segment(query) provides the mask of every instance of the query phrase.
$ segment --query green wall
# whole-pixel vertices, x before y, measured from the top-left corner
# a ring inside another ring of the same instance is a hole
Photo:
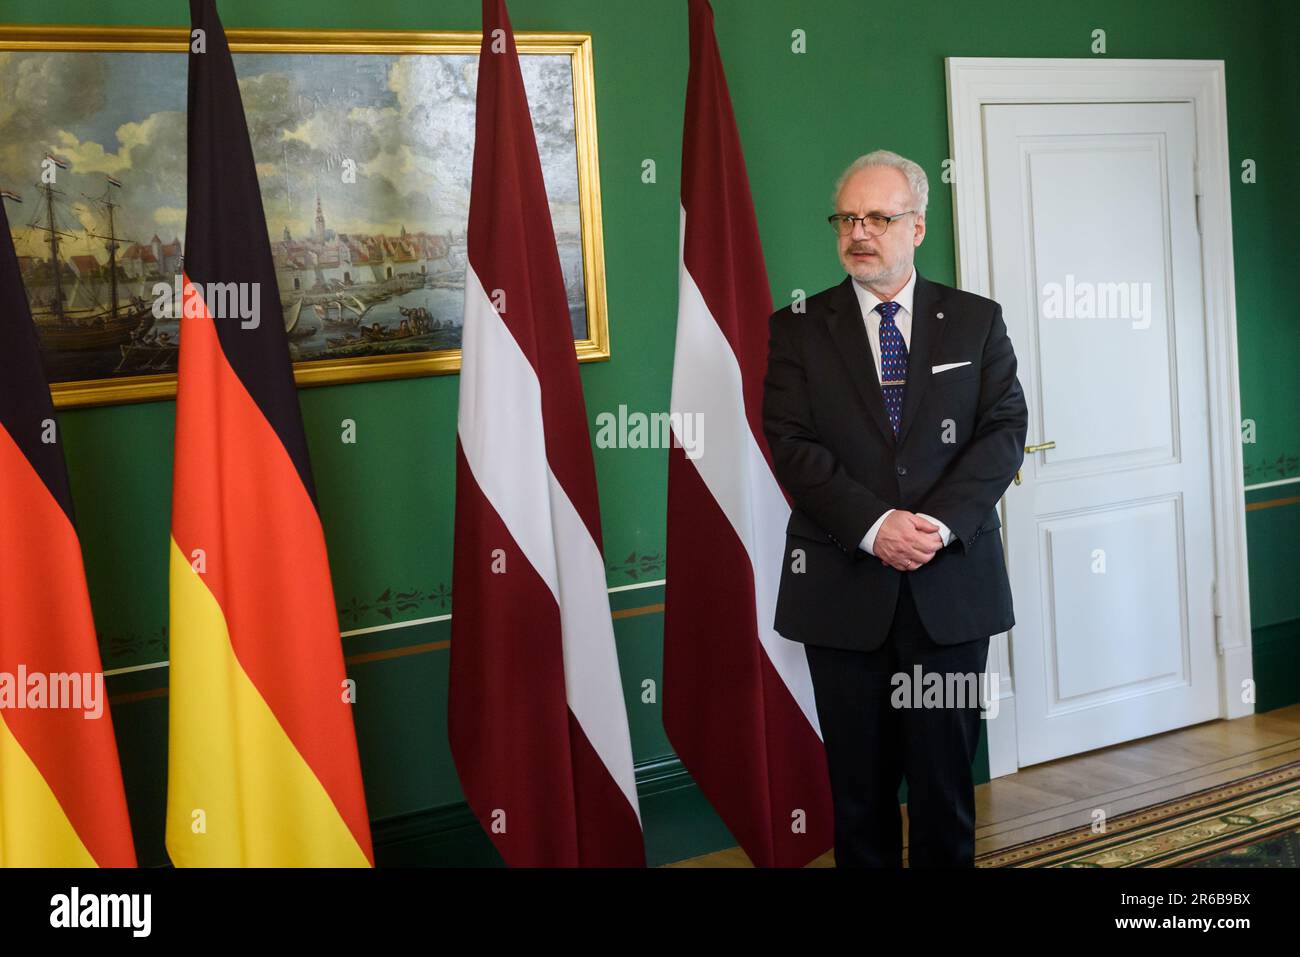
[[[951,193],[938,178],[948,148],[944,56],[1088,57],[1091,30],[1106,29],[1110,58],[1200,58],[1226,60],[1231,158],[1258,161],[1258,184],[1244,186],[1234,172],[1232,196],[1243,414],[1257,421],[1258,443],[1246,448],[1247,484],[1300,475],[1296,375],[1300,360],[1297,197],[1287,164],[1297,155],[1300,77],[1286,38],[1300,34],[1300,15],[1291,0],[1226,3],[1207,0],[1090,0],[1086,3],[916,0],[904,6],[833,0],[714,0],[718,31],[743,142],[775,301],[829,286],[842,277],[824,221],[831,183],[848,161],[873,147],[890,147],[923,163],[932,180],[928,238],[918,253],[919,270],[942,282],[955,282]],[[516,0],[511,9],[516,30],[583,31],[593,35],[612,360],[582,366],[589,420],[602,411],[667,409],[676,307],[680,134],[688,50],[685,0]],[[343,630],[444,615],[449,611],[457,378],[446,376],[301,391]],[[173,406],[166,402],[64,412],[61,416],[98,627],[109,670],[166,659],[166,572]],[[352,664],[363,765],[381,863],[490,862],[494,855],[462,804],[445,739],[446,650],[432,650]],[[673,860],[733,843],[673,760],[656,707],[640,703],[639,682],[659,675],[662,615],[650,612],[616,620],[651,861]],[[1248,515],[1251,585],[1261,710],[1300,700],[1300,589],[1294,588],[1300,510],[1293,503],[1254,510]],[[664,450],[597,450],[596,458],[610,586],[663,579],[666,467]],[[141,861],[161,864],[166,721],[165,669],[147,669],[109,679],[126,775]],[[219,6],[227,27],[478,29],[479,3],[318,0],[311,5],[225,0]],[[187,23],[183,0],[50,0],[40,5],[0,0],[0,21],[159,25]],[[447,640],[444,621],[344,638],[349,657]],[[661,603],[662,586],[612,594],[615,610]],[[1300,494],[1295,484],[1248,493],[1248,502],[1274,501]],[[356,446],[339,442],[339,422],[348,417],[359,424]],[[807,53],[789,50],[793,29],[807,31]],[[641,183],[641,163],[656,160],[658,183]]]

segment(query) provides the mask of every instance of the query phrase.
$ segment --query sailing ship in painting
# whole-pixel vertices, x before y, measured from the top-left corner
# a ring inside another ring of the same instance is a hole
[[[138,243],[116,233],[115,220],[123,184],[108,176],[104,194],[74,203],[55,184],[36,184],[37,210],[25,228],[39,234],[48,256],[21,256],[20,266],[42,347],[51,366],[79,370],[73,375],[133,375],[175,372],[179,346],[179,318],[170,295],[159,300],[152,291],[157,282],[169,283],[181,271],[183,260],[181,240]],[[272,244],[286,331],[293,360],[365,356],[459,347],[459,326],[449,317],[437,318],[435,299],[453,316],[464,295],[464,237],[408,233],[403,225],[398,236],[338,234],[326,227],[318,195],[316,229],[312,235],[296,241],[285,226],[281,240]],[[106,262],[77,246],[101,243]],[[86,227],[97,218],[103,226]]]
[[[83,198],[104,216],[105,233],[82,231],[86,238],[104,241],[109,261],[102,267],[94,256],[68,254],[67,241],[75,238],[66,221],[67,196],[52,183],[36,183],[39,200],[35,213],[27,228],[43,235],[43,242],[49,252],[48,258],[22,257],[19,264],[29,294],[32,315],[42,347],[48,353],[77,353],[118,348],[147,333],[153,322],[151,303],[130,286],[116,258],[123,238],[115,234],[114,213],[119,207],[110,194],[122,184],[110,176],[103,196]],[[55,165],[66,169],[66,161],[48,157]]]

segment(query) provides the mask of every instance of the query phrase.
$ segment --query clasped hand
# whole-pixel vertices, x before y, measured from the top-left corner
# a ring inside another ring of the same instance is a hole
[[[927,563],[943,546],[938,526],[910,511],[898,509],[889,514],[878,531],[873,546],[873,552],[884,564],[901,571],[912,571]]]

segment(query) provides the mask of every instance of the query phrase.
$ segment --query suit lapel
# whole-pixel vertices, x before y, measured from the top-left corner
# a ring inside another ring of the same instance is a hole
[[[931,378],[931,358],[936,344],[941,340],[947,317],[940,318],[941,289],[918,274],[914,290],[911,341],[908,353],[908,373],[898,440],[901,445],[915,416]]]
[[[840,357],[844,363],[871,417],[887,441],[894,441],[893,431],[886,411],[860,303],[852,286],[853,278],[846,275],[845,279],[835,290],[830,299],[826,320]]]

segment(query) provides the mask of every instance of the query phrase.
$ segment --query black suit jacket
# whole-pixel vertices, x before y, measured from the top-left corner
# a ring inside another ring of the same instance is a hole
[[[792,499],[774,626],[787,639],[818,645],[871,651],[884,643],[895,611],[902,574],[907,574],[918,613],[930,637],[944,645],[979,639],[1011,628],[1014,618],[996,505],[1024,459],[1027,409],[1000,306],[992,300],[918,277],[915,284],[906,389],[897,442],[887,416],[862,312],[850,278],[809,298],[802,313],[786,306],[772,315],[763,408],[764,426],[777,478]],[[954,539],[923,566],[911,572],[899,572],[858,546],[878,517],[891,507],[926,513],[949,525]],[[932,375],[931,366],[966,361],[972,364]]]

